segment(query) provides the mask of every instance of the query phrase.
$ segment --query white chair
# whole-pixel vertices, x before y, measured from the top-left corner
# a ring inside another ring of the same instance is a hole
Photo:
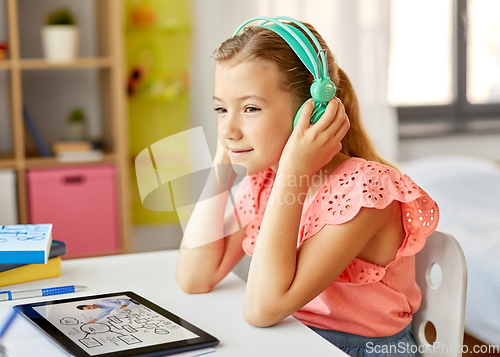
[[[420,347],[422,357],[435,356],[461,356],[464,331],[465,305],[467,281],[467,271],[465,257],[459,243],[452,235],[440,231],[436,231],[426,238],[425,247],[415,256],[416,274],[416,281],[422,292],[422,302],[420,308],[413,316],[413,322],[412,331]],[[436,339],[432,345],[426,340],[425,327],[428,321],[432,322],[436,331]],[[441,270],[433,268],[434,264],[438,264]]]

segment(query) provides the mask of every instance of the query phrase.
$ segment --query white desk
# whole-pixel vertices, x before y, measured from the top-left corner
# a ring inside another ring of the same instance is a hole
[[[192,295],[185,293],[178,287],[175,278],[175,268],[177,260],[177,250],[166,251],[70,260],[62,261],[62,272],[61,277],[3,287],[2,290],[23,290],[68,285],[85,285],[88,289],[75,293],[40,298],[26,299],[0,303],[0,321],[3,321],[9,309],[14,305],[49,300],[124,291],[132,291],[181,317],[216,337],[221,341],[215,348],[217,353],[208,355],[213,357],[258,356],[316,356],[348,356],[291,316],[271,328],[257,328],[249,325],[243,320],[242,309],[245,287],[245,282],[231,272],[211,293]]]

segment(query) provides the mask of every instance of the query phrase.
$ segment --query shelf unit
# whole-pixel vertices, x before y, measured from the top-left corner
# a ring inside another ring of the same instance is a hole
[[[122,0],[93,0],[97,49],[98,57],[83,57],[67,63],[52,63],[40,58],[21,58],[20,44],[19,7],[20,0],[6,0],[9,48],[8,57],[0,62],[0,71],[9,71],[9,97],[12,138],[12,152],[0,156],[0,169],[11,169],[16,170],[19,223],[29,223],[26,175],[26,170],[33,168],[63,167],[106,164],[113,163],[116,167],[118,174],[118,201],[120,239],[121,247],[119,253],[127,253],[131,251],[130,225],[131,221],[128,140],[128,131],[124,72],[123,11]],[[27,134],[23,119],[23,88],[22,75],[28,71],[36,70],[44,72],[58,70],[68,71],[86,69],[98,71],[100,113],[105,155],[102,161],[83,163],[61,163],[54,157],[33,157],[27,154]]]

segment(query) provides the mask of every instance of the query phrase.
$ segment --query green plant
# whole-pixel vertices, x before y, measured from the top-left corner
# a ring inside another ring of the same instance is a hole
[[[75,17],[73,15],[69,10],[65,9],[58,9],[51,12],[47,15],[46,24],[49,25],[75,25],[76,23]]]
[[[77,108],[73,110],[68,117],[68,122],[72,123],[83,122],[85,121],[85,115],[83,109],[79,108]]]

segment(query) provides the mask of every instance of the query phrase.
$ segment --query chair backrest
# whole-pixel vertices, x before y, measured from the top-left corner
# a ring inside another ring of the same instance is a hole
[[[459,243],[452,235],[440,231],[436,231],[426,238],[425,247],[415,256],[416,276],[416,281],[422,292],[422,302],[420,308],[413,316],[413,322],[412,331],[420,347],[421,357],[436,356],[461,356],[464,330],[465,307],[467,280],[467,271],[465,257]],[[425,327],[428,321],[432,322],[436,330],[436,340],[431,346],[425,336]],[[438,264],[441,269],[441,275],[438,269],[432,268],[434,264]],[[441,276],[441,282],[439,286],[434,286]]]

